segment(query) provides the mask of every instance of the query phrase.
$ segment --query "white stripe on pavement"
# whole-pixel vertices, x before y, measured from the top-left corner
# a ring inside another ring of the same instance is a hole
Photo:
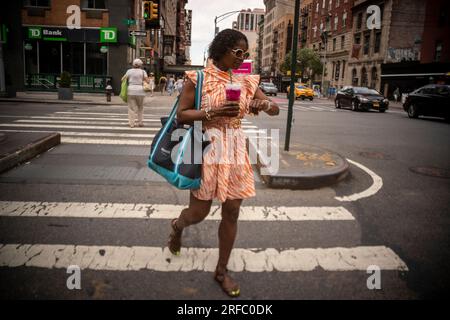
[[[67,202],[34,202],[12,201],[0,201],[0,216],[17,217],[60,217],[83,218],[107,218],[172,219],[178,217],[182,209],[186,208],[186,205],[152,204],[99,203]],[[343,207],[281,207],[245,206],[241,208],[239,219],[241,221],[300,221],[317,220],[321,221],[328,220],[355,220],[352,214]],[[219,206],[213,206],[206,220],[221,220],[221,215]]]
[[[347,202],[359,200],[359,199],[369,197],[375,194],[381,189],[383,185],[383,181],[382,178],[372,171],[366,167],[359,163],[351,160],[347,158],[346,160],[352,164],[358,167],[370,175],[373,181],[372,185],[367,189],[359,193],[351,194],[353,195],[339,197],[335,197],[336,200],[343,202]]]
[[[47,120],[45,119],[52,120],[58,119],[61,120],[90,120],[111,121],[123,121],[127,119],[126,115],[123,117],[70,117],[72,116],[65,117],[47,116],[49,117],[41,116],[0,116],[0,118],[16,118],[21,119],[14,122],[20,121],[24,121],[31,122],[30,120],[24,120],[22,119],[26,119]],[[153,122],[160,122],[160,119],[156,119],[152,118],[149,119],[145,116],[143,117],[144,121]]]
[[[115,138],[113,137],[132,138],[150,138],[156,136],[153,134],[142,134],[120,133],[110,133],[88,132],[77,132],[63,131],[58,132],[64,137],[65,136],[83,136],[90,137],[94,135],[97,137],[110,137]],[[0,132],[19,132],[40,133],[51,132],[53,131],[37,130],[0,130]]]
[[[21,266],[47,268],[67,268],[71,265],[75,265],[82,269],[125,271],[133,271],[145,269],[165,272],[190,271],[197,271],[214,272],[218,257],[218,248],[181,248],[181,256],[172,256],[168,248],[135,246],[131,247],[119,246],[50,245],[43,244],[0,244],[0,267],[17,267]],[[376,266],[383,270],[395,270],[408,271],[406,264],[390,249],[383,246],[371,247],[337,248],[322,248],[314,249],[310,248],[279,250],[272,248],[262,249],[233,249],[228,266],[231,271],[238,272],[269,272],[274,271],[287,272],[310,271],[317,269],[328,271],[366,271],[369,266]]]
[[[61,137],[61,143],[76,144],[91,144],[114,145],[131,145],[150,146],[152,141],[146,140],[129,140],[123,139],[119,140],[115,139],[108,139],[82,138],[78,138],[64,137],[65,136]]]
[[[160,128],[145,127],[141,128],[129,128],[128,125],[119,127],[120,126],[97,126],[81,125],[77,126],[52,124],[47,125],[43,124],[22,124],[13,123],[9,124],[0,124],[0,127],[19,127],[42,128],[49,128],[72,129],[84,129],[107,130],[118,130],[149,131],[158,131]]]
[[[103,121],[91,121],[69,120],[17,120],[12,123],[54,123],[59,124],[57,123],[64,124],[78,124],[85,125],[83,124],[96,125],[112,124],[117,125],[128,125],[128,121],[124,121],[116,123],[111,123],[107,122],[110,121],[106,119]],[[242,125],[242,128],[257,128],[257,126],[251,125]],[[144,120],[144,122],[151,121],[153,120]]]

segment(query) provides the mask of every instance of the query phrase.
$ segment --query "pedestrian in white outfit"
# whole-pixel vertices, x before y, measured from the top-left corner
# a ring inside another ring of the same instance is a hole
[[[136,126],[143,127],[143,107],[144,99],[146,94],[143,88],[143,81],[149,82],[147,74],[142,68],[143,62],[139,59],[135,59],[133,62],[133,68],[127,70],[126,74],[122,77],[122,81],[126,77],[128,80],[128,116],[129,126],[132,128]]]

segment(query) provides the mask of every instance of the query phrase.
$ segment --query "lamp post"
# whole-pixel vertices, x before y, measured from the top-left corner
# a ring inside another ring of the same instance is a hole
[[[291,75],[289,96],[288,111],[285,142],[284,150],[289,152],[290,138],[291,130],[293,114],[293,110],[295,89],[294,90],[295,84],[297,57],[298,33],[299,16],[300,4],[300,0],[295,0],[295,10],[293,32],[293,43],[291,61]]]
[[[214,22],[215,28],[214,35],[216,36],[218,34],[218,30],[217,23],[222,21],[235,13],[241,12],[241,10],[237,10],[233,11],[227,12],[221,15],[215,17]]]
[[[324,83],[324,79],[326,64],[327,45],[327,32],[325,31],[322,33],[325,35],[324,38],[324,50],[323,61],[322,72],[321,85],[322,93],[325,97]]]

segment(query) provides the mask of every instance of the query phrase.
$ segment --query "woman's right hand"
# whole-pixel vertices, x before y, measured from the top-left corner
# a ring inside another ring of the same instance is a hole
[[[240,111],[239,103],[237,102],[226,102],[225,104],[220,107],[214,108],[212,108],[211,113],[212,117],[236,117],[239,115]]]

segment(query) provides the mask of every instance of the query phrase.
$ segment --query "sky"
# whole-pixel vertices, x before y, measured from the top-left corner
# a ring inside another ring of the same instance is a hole
[[[237,0],[189,0],[185,8],[192,10],[192,23],[191,46],[190,53],[193,66],[194,65],[203,65],[203,58],[209,44],[214,39],[214,18],[227,12],[244,9],[265,8],[263,0],[247,0],[243,1]],[[221,30],[232,27],[232,22],[237,19],[238,13],[236,13],[218,24],[219,29]]]

